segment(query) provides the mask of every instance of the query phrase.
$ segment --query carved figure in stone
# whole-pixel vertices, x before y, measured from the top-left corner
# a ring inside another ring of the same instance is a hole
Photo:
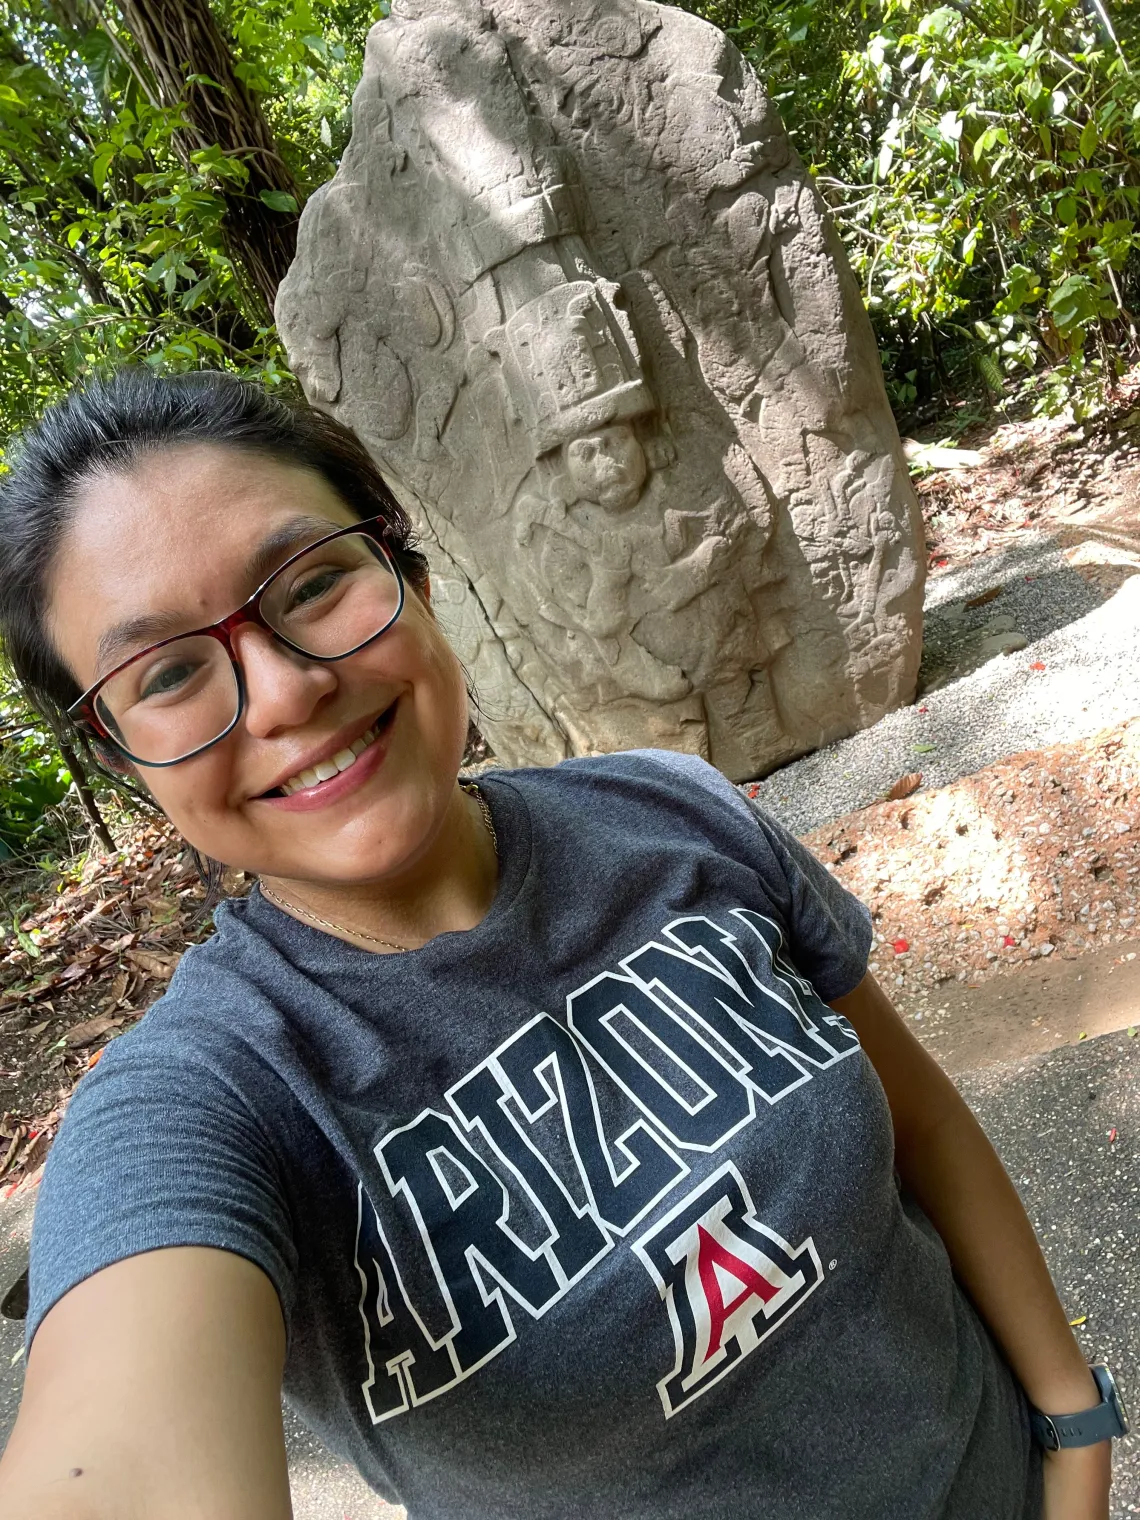
[[[578,499],[593,502],[612,512],[619,512],[636,504],[646,479],[648,468],[644,452],[630,424],[621,421],[572,439],[563,446],[566,469]]]
[[[684,12],[645,0],[399,0],[372,32],[354,107],[354,136],[337,175],[305,207],[296,260],[278,298],[277,321],[307,395],[357,430],[419,521],[436,568],[437,607],[477,684],[488,739],[508,763],[547,763],[565,755],[651,744],[696,751],[740,779],[870,722],[912,695],[920,653],[923,538],[866,315],[818,199],[756,77],[721,32]]]

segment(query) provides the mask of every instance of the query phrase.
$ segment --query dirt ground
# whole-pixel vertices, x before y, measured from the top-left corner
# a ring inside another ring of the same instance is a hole
[[[1048,958],[1068,959],[1140,936],[1140,718],[1079,743],[1027,752],[936,790],[865,808],[809,834],[805,840],[839,880],[871,908],[876,936],[870,967],[910,1016],[938,1017],[941,989],[951,982],[975,989],[995,977]]]
[[[1083,424],[1028,418],[984,424],[966,436],[957,452],[961,467],[932,469],[922,465],[924,444],[909,445],[926,529],[929,570],[932,576],[1015,543],[1029,533],[1047,533],[1063,546],[1068,560],[1088,582],[1108,595],[1140,567],[1140,367],[1123,379],[1108,414]]]
[[[133,1025],[163,991],[186,945],[210,932],[202,913],[203,889],[183,843],[164,824],[145,819],[119,822],[116,832],[121,848],[115,856],[91,853],[74,873],[55,879],[41,871],[10,868],[1,884],[6,906],[0,952],[0,1188],[11,1190],[18,1182],[37,1177],[71,1092],[109,1040]]]

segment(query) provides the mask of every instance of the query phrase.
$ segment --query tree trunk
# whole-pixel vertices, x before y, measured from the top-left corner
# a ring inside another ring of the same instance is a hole
[[[274,210],[260,198],[263,191],[285,193],[299,203],[301,194],[290,170],[282,158],[260,102],[237,76],[231,49],[206,0],[118,0],[122,14],[153,74],[165,107],[183,106],[192,152],[216,146],[225,154],[242,160],[249,172],[248,182],[240,192],[223,185],[220,191],[228,207],[223,227],[233,262],[263,299],[271,314],[277,289],[292,260],[296,245],[297,213]],[[204,76],[213,83],[187,82],[189,76]]]
[[[112,853],[118,848],[99,810],[83,766],[74,750],[62,740],[59,744],[60,753],[76,787],[78,794],[94,833],[107,852]]]
[[[86,769],[72,745],[68,744],[68,735],[61,724],[50,716],[44,715],[55,739],[58,750],[70,774],[93,831],[105,849],[113,853],[117,847],[97,804],[86,773]]]

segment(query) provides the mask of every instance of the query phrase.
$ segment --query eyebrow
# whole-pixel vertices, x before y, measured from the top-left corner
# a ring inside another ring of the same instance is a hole
[[[138,615],[115,624],[101,635],[96,650],[96,679],[135,653],[142,653],[148,645],[185,630],[186,616],[172,610]],[[293,552],[350,524],[338,524],[327,519],[299,513],[278,525],[263,539],[245,563],[245,579],[254,590]]]
[[[352,524],[338,524],[328,519],[306,514],[298,514],[286,520],[271,531],[252,554],[246,564],[245,573],[251,587],[258,587],[278,565],[288,558],[290,553],[302,548],[308,542],[313,542]]]

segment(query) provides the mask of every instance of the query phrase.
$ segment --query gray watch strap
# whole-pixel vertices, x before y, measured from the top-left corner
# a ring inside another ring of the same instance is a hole
[[[1130,1425],[1112,1374],[1106,1366],[1098,1365],[1090,1369],[1102,1397],[1100,1405],[1069,1415],[1049,1415],[1031,1407],[1030,1420],[1033,1437],[1039,1445],[1048,1450],[1091,1445],[1127,1434]]]

